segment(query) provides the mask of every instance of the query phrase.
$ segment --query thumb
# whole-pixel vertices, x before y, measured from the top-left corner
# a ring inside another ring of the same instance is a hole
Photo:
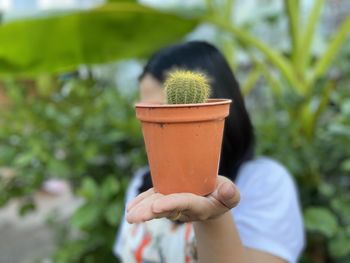
[[[219,186],[218,191],[218,197],[219,201],[229,209],[233,208],[234,207],[239,203],[240,199],[240,194],[236,186],[231,182],[225,182]]]

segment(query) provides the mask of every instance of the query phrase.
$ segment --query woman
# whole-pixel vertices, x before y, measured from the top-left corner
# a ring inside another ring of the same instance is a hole
[[[141,169],[134,177],[128,190],[127,199],[127,210],[117,237],[115,252],[124,262],[210,262],[269,263],[296,262],[304,245],[304,235],[303,226],[296,188],[290,175],[282,165],[266,157],[254,158],[254,140],[253,129],[237,82],[222,54],[213,46],[207,43],[197,41],[172,46],[161,50],[154,55],[145,67],[140,79],[140,93],[141,101],[152,101],[165,102],[162,84],[169,69],[180,68],[204,72],[211,78],[212,98],[226,98],[234,100],[226,120],[216,189],[212,194],[202,197],[187,193],[174,194],[165,196],[154,191],[148,168]]]

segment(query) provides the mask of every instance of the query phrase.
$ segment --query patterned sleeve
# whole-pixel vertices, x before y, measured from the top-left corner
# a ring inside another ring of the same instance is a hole
[[[143,181],[143,177],[148,170],[149,169],[147,166],[141,168],[137,170],[130,183],[127,190],[125,198],[125,204],[126,204],[132,200],[132,199],[138,195],[138,190],[141,185]],[[121,239],[123,231],[125,230],[125,225],[126,221],[125,216],[125,210],[117,233],[113,251],[116,256],[120,257],[121,252],[123,245],[122,239]]]

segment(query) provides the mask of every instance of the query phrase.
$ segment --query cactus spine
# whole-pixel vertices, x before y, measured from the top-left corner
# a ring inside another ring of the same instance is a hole
[[[206,75],[202,73],[195,72],[186,70],[177,70],[170,72],[164,84],[165,88],[166,99],[168,104],[185,104],[202,103],[206,102],[210,95],[210,88],[209,81]]]

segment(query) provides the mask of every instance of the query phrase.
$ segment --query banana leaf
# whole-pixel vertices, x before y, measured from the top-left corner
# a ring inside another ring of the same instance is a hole
[[[102,63],[122,59],[144,57],[161,47],[177,41],[193,29],[197,24],[196,20],[166,13],[134,3],[120,2],[116,3],[109,3],[91,10],[77,11],[72,13],[55,15],[0,24],[0,75],[34,75],[40,73],[55,73],[75,69],[78,65]]]

